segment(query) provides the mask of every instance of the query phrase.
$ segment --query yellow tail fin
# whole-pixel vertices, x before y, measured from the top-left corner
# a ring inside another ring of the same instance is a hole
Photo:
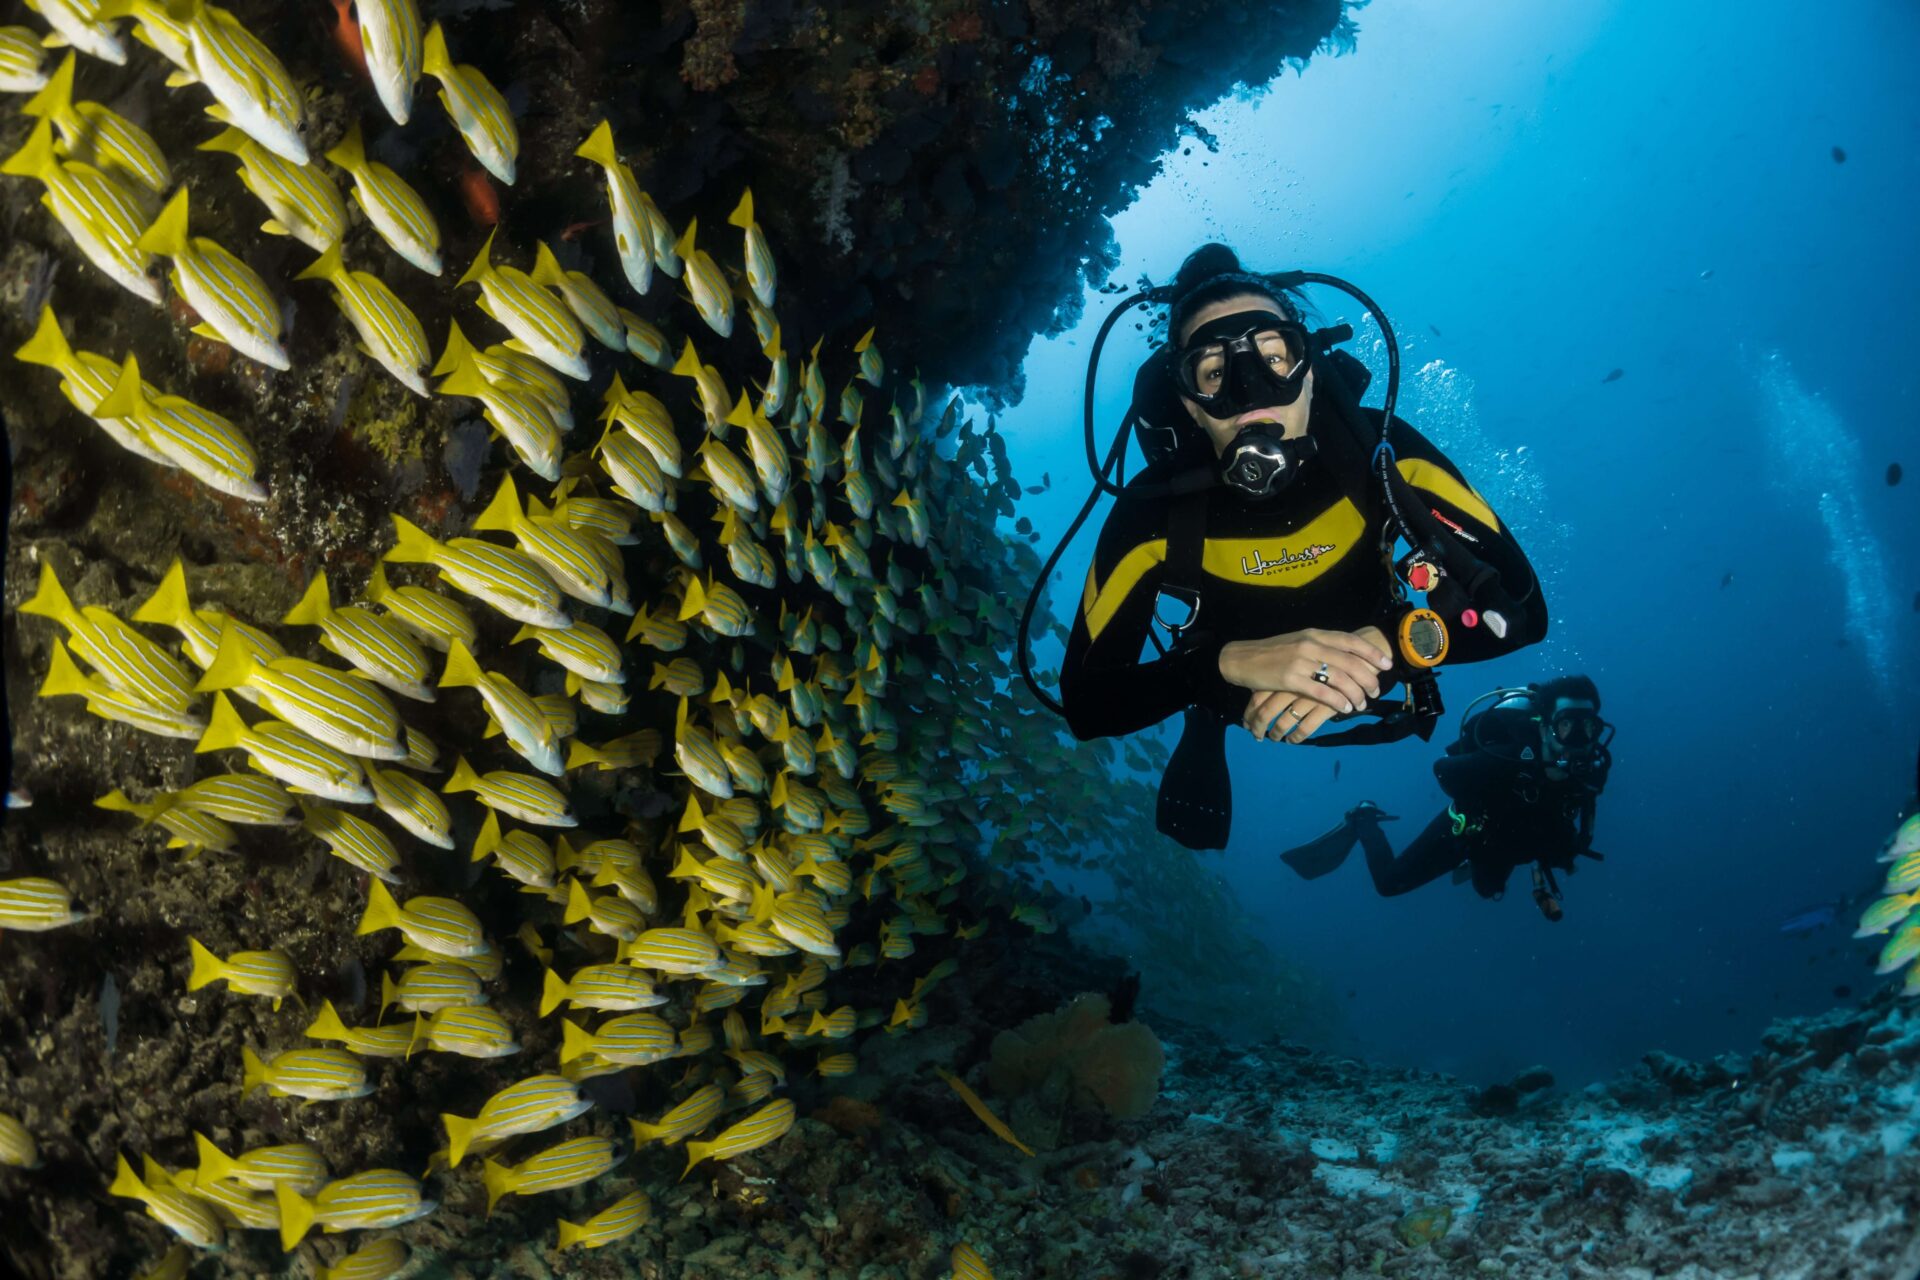
[[[453,772],[442,789],[443,793],[453,793],[478,790],[482,780],[463,757],[458,757]]]
[[[470,1119],[449,1113],[442,1113],[441,1117],[449,1140],[448,1158],[449,1168],[456,1167],[461,1163],[479,1124],[478,1119]]]
[[[137,240],[136,247],[146,252],[175,258],[186,250],[189,240],[188,207],[188,188],[184,183],[167,203],[153,223]]]
[[[199,144],[196,149],[204,151],[242,155],[254,144],[251,138],[238,128],[229,126],[213,137]]]
[[[560,1052],[560,1061],[563,1065],[593,1051],[595,1038],[570,1019],[563,1019],[563,1045]]]
[[[501,842],[501,833],[497,816],[493,810],[489,809],[474,843],[470,861],[479,862],[499,849]]]
[[[333,612],[330,600],[330,592],[325,572],[315,574],[301,599],[281,620],[282,625],[308,625],[323,626]]]
[[[482,687],[484,673],[462,640],[455,638],[450,641],[446,666],[439,684],[441,688]]]
[[[483,1160],[483,1182],[488,1196],[488,1213],[490,1217],[499,1200],[512,1190],[511,1176],[508,1168],[493,1160]]]
[[[390,972],[383,971],[381,979],[381,998],[377,1017],[377,1021],[383,1021],[387,1009],[397,1002],[398,994],[398,987],[394,982]]]
[[[708,603],[706,593],[697,576],[689,574],[684,597],[677,616],[680,621],[685,621],[699,616]]]
[[[673,374],[689,377],[699,377],[702,372],[702,366],[690,339],[684,342],[682,351],[671,370]]]
[[[744,228],[752,227],[754,220],[754,209],[752,192],[749,187],[744,193],[740,201],[728,219],[729,225]]]
[[[447,342],[440,358],[431,371],[434,376],[441,376],[454,372],[465,362],[473,359],[474,349],[456,321],[450,321]]]
[[[367,166],[360,126],[356,120],[345,136],[336,146],[324,153],[325,158],[340,168],[354,174]]]
[[[534,282],[545,287],[558,287],[567,280],[564,271],[545,242],[537,242],[535,268],[529,275]]]
[[[138,418],[147,405],[138,364],[134,355],[130,354],[125,358],[120,372],[106,396],[96,405],[92,416],[104,418]]]
[[[310,1026],[303,1033],[306,1038],[324,1040],[343,1041],[348,1038],[348,1030],[332,1002],[328,1000],[323,1002],[322,1008]]]
[[[572,996],[568,983],[552,970],[547,969],[544,977],[540,1016],[544,1017],[549,1015]]]
[[[311,1229],[315,1215],[315,1205],[283,1182],[278,1180],[275,1184],[275,1199],[280,1219],[280,1234],[284,1252],[291,1252]]]
[[[188,992],[195,991],[226,977],[226,968],[223,960],[191,936],[189,940],[192,966],[187,985]]]
[[[602,120],[575,152],[575,156],[610,169],[620,163],[609,120]]]
[[[78,695],[91,698],[97,690],[93,682],[79,670],[62,642],[55,640],[48,674],[37,695],[43,697],[66,695]]]
[[[266,1065],[251,1048],[243,1046],[243,1097],[253,1089],[268,1084],[268,1075]]]
[[[697,217],[690,220],[685,230],[674,246],[675,253],[684,260],[690,260],[696,252],[695,240],[697,229]]]
[[[568,1249],[580,1241],[587,1234],[582,1227],[562,1219],[558,1223],[558,1248],[562,1250]]]
[[[318,259],[293,277],[296,280],[319,279],[332,281],[344,271],[340,245],[338,241],[324,251]]]
[[[680,1178],[681,1182],[711,1152],[715,1145],[711,1143],[691,1141],[687,1143],[688,1163]]]
[[[53,368],[64,373],[73,368],[75,361],[72,349],[60,327],[51,305],[44,305],[41,310],[34,332],[27,342],[15,351],[15,358],[24,362]]]
[[[384,564],[377,561],[366,590],[368,601],[377,605],[383,603],[392,590],[384,571]]]
[[[43,560],[35,594],[19,606],[20,612],[52,619],[71,632],[85,632],[87,625],[65,591],[49,561]]]
[[[134,1172],[124,1155],[117,1156],[116,1175],[109,1189],[110,1195],[147,1201],[151,1194]]]
[[[456,283],[455,288],[481,281],[491,269],[490,260],[490,249],[494,236],[497,232],[497,228],[491,231],[467,271]]]
[[[235,1161],[216,1146],[203,1134],[196,1132],[194,1136],[198,1155],[197,1177],[215,1181],[219,1181],[232,1177],[235,1167]]]
[[[355,932],[359,936],[398,926],[401,919],[401,909],[381,880],[373,879],[370,883],[368,903]]]
[[[77,55],[70,51],[49,78],[47,83],[21,106],[22,113],[33,117],[44,117],[58,123],[70,133],[79,133],[85,125],[77,117],[72,104],[72,89]]]
[[[564,767],[567,772],[592,764],[603,764],[607,757],[599,750],[577,739],[569,740],[569,748]]]
[[[588,918],[591,914],[591,900],[577,879],[569,880],[568,898],[563,919],[563,924],[572,924]]]
[[[228,698],[222,693],[215,696],[207,728],[195,747],[195,754],[244,747],[248,729]]]
[[[55,172],[58,162],[54,152],[52,123],[43,117],[32,130],[26,143],[15,153],[0,164],[0,173],[44,179]]]
[[[162,625],[178,629],[191,614],[191,610],[182,561],[176,557],[151,596],[138,607],[131,616],[132,621]]]
[[[486,531],[513,532],[525,519],[513,477],[509,473],[503,476],[495,495],[486,508],[475,518],[472,526],[475,531]]]
[[[439,544],[416,525],[397,514],[392,514],[396,535],[396,545],[383,555],[383,559],[399,562],[435,563],[440,553]]]
[[[441,24],[436,20],[426,32],[423,43],[423,56],[422,69],[424,74],[440,78],[447,76],[453,69]]]
[[[472,348],[468,347],[456,356],[450,341],[447,356],[454,358],[455,362],[444,378],[438,390],[443,395],[458,395],[483,398],[490,389],[490,384],[481,370]]]
[[[246,685],[253,679],[257,669],[253,652],[237,628],[229,622],[222,626],[220,641],[213,660],[195,686],[195,692],[211,692],[238,688]]]

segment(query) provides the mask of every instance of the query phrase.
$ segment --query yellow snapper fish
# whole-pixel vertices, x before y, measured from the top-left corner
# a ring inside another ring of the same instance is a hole
[[[409,121],[414,88],[422,72],[424,52],[420,18],[415,0],[359,0],[354,9],[363,48],[367,72],[381,103],[395,123],[405,126]]]
[[[645,918],[634,904],[616,895],[588,895],[578,879],[569,879],[563,923],[570,925],[585,920],[592,930],[623,943],[633,943],[644,930]]]
[[[748,188],[728,220],[730,225],[741,228],[744,233],[744,259],[748,284],[754,297],[762,307],[770,309],[774,306],[776,287],[776,266],[763,230],[755,220],[752,191]]]
[[[172,184],[172,176],[163,152],[146,131],[104,105],[91,101],[74,102],[72,94],[76,57],[70,52],[39,92],[21,107],[24,114],[49,118],[58,131],[70,159],[91,164],[102,171],[157,196]]]
[[[753,473],[741,459],[716,438],[709,436],[701,442],[697,449],[702,461],[706,478],[713,484],[715,490],[730,507],[746,515],[751,515],[758,511],[758,492]]]
[[[634,532],[635,515],[624,504],[580,489],[581,475],[564,478],[555,488],[550,515],[572,528],[596,533],[615,545],[637,545],[640,540]]]
[[[432,664],[423,649],[400,623],[358,604],[334,609],[325,573],[315,574],[301,600],[281,619],[282,626],[319,626],[322,646],[349,662],[356,670],[393,692],[418,701],[435,700],[429,683]]]
[[[89,918],[84,904],[74,899],[67,888],[53,880],[35,877],[0,880],[0,931],[42,932],[75,924]]]
[[[32,94],[44,88],[50,79],[43,69],[43,49],[40,36],[30,28],[19,26],[0,26],[0,93]]]
[[[168,848],[186,848],[189,859],[202,852],[231,852],[237,845],[237,835],[230,826],[217,817],[178,806],[170,795],[163,795],[150,803],[142,804],[129,800],[117,788],[94,802],[97,808],[135,813],[144,824],[157,824],[169,833]]]
[[[576,1083],[555,1074],[542,1074],[517,1082],[492,1095],[473,1119],[447,1113],[440,1115],[449,1140],[448,1159],[450,1167],[457,1167],[476,1140],[503,1138],[541,1131],[581,1115],[592,1107],[592,1101],[582,1096]]]
[[[1890,837],[1877,857],[1878,862],[1890,862],[1920,851],[1920,812],[1907,817]]]
[[[594,281],[585,273],[563,269],[545,242],[537,242],[536,265],[531,277],[535,283],[555,290],[588,333],[608,349],[618,352],[626,351],[625,329],[615,306]]]
[[[137,1176],[123,1155],[117,1159],[116,1177],[109,1188],[109,1194],[137,1200],[146,1206],[147,1213],[181,1240],[197,1248],[216,1251],[225,1248],[225,1230],[220,1217],[213,1205],[171,1185],[156,1185]]]
[[[232,154],[240,161],[240,183],[266,206],[271,216],[260,228],[269,235],[291,236],[319,253],[339,243],[347,228],[347,208],[335,185],[317,165],[291,163],[261,145],[240,130],[230,127],[198,146],[199,150]]]
[[[239,128],[272,152],[296,165],[307,165],[310,156],[304,139],[307,131],[299,92],[280,60],[229,11],[201,0],[166,0],[170,16],[184,23],[191,74],[215,97],[216,105],[207,110],[214,118]]]
[[[691,339],[687,339],[670,372],[694,381],[708,430],[718,435],[724,434],[727,428],[727,418],[733,400],[722,377],[716,368],[701,361]]]
[[[398,929],[409,942],[437,956],[455,959],[489,953],[491,949],[484,937],[478,920],[469,909],[453,899],[423,896],[411,898],[402,907],[381,882],[370,881],[368,904],[356,929],[357,937],[391,928]]]
[[[478,628],[462,606],[447,597],[424,588],[410,585],[392,586],[385,573],[384,564],[376,564],[367,589],[368,600],[388,613],[427,646],[445,653],[456,639],[471,648],[478,644]]]
[[[481,287],[480,309],[507,328],[528,352],[562,374],[583,381],[591,372],[585,356],[586,335],[566,306],[524,272],[510,266],[491,264],[490,251],[495,232],[491,232],[467,271],[456,283],[456,288],[472,283]]]
[[[235,255],[208,238],[191,236],[188,221],[188,188],[183,184],[136,243],[141,250],[173,260],[172,284],[201,318],[193,332],[225,342],[250,358],[279,371],[291,368],[285,348],[286,324],[279,303],[262,278]]]
[[[427,844],[444,849],[455,848],[451,830],[451,818],[444,803],[437,794],[408,774],[369,765],[367,773],[376,806],[404,829]]]
[[[551,776],[564,776],[565,769],[559,739],[538,703],[505,676],[482,670],[465,645],[455,641],[450,650],[446,670],[441,679],[441,688],[471,687],[479,692],[488,712],[517,752],[537,769]]]
[[[431,563],[451,585],[474,596],[504,615],[522,623],[554,629],[567,629],[573,621],[561,607],[562,593],[539,563],[522,551],[471,538],[455,538],[443,544],[395,513],[396,545],[382,557],[388,561]]]
[[[147,215],[138,196],[117,179],[88,164],[60,161],[54,152],[52,124],[43,118],[34,128],[22,148],[0,164],[0,173],[36,178],[45,186],[42,202],[88,260],[112,280],[149,303],[160,304],[162,297],[151,252],[140,245]]]
[[[481,400],[484,416],[497,434],[506,439],[518,457],[536,476],[550,481],[560,478],[563,430],[555,420],[552,404],[536,390],[516,381],[488,379],[477,355],[470,347],[461,352],[451,343],[432,372],[445,375],[438,390],[441,395],[461,395]]]
[[[1911,892],[1895,894],[1880,898],[1869,906],[1862,916],[1853,937],[1862,938],[1882,934],[1905,921],[1920,901],[1920,888]]]
[[[359,1249],[345,1255],[330,1266],[322,1266],[317,1271],[317,1280],[388,1280],[406,1267],[410,1255],[408,1247],[401,1241],[388,1237],[375,1240]],[[366,5],[360,11],[363,15],[378,5],[380,0],[363,1]],[[368,60],[372,62],[372,49],[369,41]],[[363,16],[363,38],[368,34]]]
[[[287,656],[280,644],[265,632],[219,611],[193,608],[188,595],[183,562],[176,556],[151,596],[131,614],[133,621],[165,626],[179,633],[188,657],[203,670],[212,663],[217,654],[223,630],[230,628],[242,637],[258,660],[268,661]]]
[[[558,1222],[558,1249],[563,1251],[575,1247],[593,1249],[617,1242],[634,1234],[649,1220],[651,1212],[650,1198],[644,1191],[636,1190],[621,1197],[604,1209],[578,1224],[563,1219]]]
[[[563,1045],[559,1059],[564,1064],[591,1052],[608,1061],[631,1065],[645,1065],[676,1056],[680,1046],[674,1029],[657,1015],[644,1012],[622,1014],[606,1021],[592,1034],[570,1019],[563,1019]]]
[[[109,393],[96,406],[97,414],[126,421],[172,464],[216,491],[250,502],[265,502],[269,492],[257,478],[259,459],[250,439],[236,424],[181,397],[151,391],[142,380],[136,358],[129,353]]]
[[[60,376],[60,390],[70,404],[94,421],[116,444],[141,457],[170,469],[177,464],[148,439],[137,423],[129,419],[99,416],[94,412],[112,388],[122,369],[118,364],[96,353],[72,349],[50,304],[42,307],[33,335],[13,355],[22,362],[54,369]]]
[[[630,642],[637,638],[648,647],[663,652],[676,652],[685,647],[688,635],[687,628],[666,609],[655,615],[643,607],[636,614],[624,638]]]
[[[384,1026],[352,1028],[346,1026],[331,1001],[325,1001],[319,1014],[303,1033],[309,1039],[335,1041],[345,1044],[349,1052],[362,1057],[399,1058],[408,1054],[416,1038],[417,1024],[397,1023]],[[310,1188],[296,1188],[311,1194]]]
[[[97,606],[75,607],[49,561],[42,560],[36,592],[19,606],[20,613],[49,618],[65,629],[74,652],[93,666],[109,685],[154,706],[176,711],[187,711],[195,705],[191,674],[177,658],[106,608]]]
[[[650,289],[654,265],[642,204],[643,197],[631,169],[620,160],[609,121],[601,120],[574,154],[604,168],[617,251],[626,279],[636,293],[644,295]]]
[[[223,693],[216,695],[208,722],[195,748],[196,754],[235,748],[246,752],[251,763],[262,772],[310,795],[343,803],[369,803],[373,797],[360,764],[353,757],[317,741],[288,723],[269,719],[249,728]]]
[[[480,862],[493,855],[499,868],[520,884],[539,889],[549,889],[554,885],[556,868],[553,852],[545,841],[529,832],[517,831],[502,834],[496,812],[489,811],[474,842],[471,861]]]
[[[489,505],[473,522],[474,531],[510,532],[523,551],[539,562],[556,584],[569,595],[584,603],[625,613],[632,610],[622,564],[616,550],[593,535],[574,530],[548,517],[529,516],[523,509],[511,474],[506,474]]]
[[[758,412],[769,419],[778,415],[786,406],[791,387],[791,364],[783,348],[781,326],[776,322],[771,328],[769,339],[763,346],[763,354],[769,362],[769,373],[762,391],[762,400]]]
[[[210,776],[172,793],[163,793],[178,807],[204,813],[238,824],[284,826],[293,824],[290,814],[295,802],[283,787],[271,778],[252,774],[229,773]]]
[[[993,1274],[979,1253],[970,1245],[963,1242],[955,1244],[951,1256],[952,1280],[994,1280]]]
[[[517,644],[529,639],[535,640],[540,653],[565,669],[590,680],[618,684],[626,681],[620,649],[607,633],[589,624],[577,622],[565,632],[524,626],[511,638],[510,643]]]
[[[233,992],[271,998],[276,1012],[286,997],[293,995],[296,977],[291,958],[281,951],[237,951],[223,959],[195,939],[189,938],[191,969],[187,984],[190,993],[216,982],[225,981]]]
[[[276,1184],[274,1191],[281,1218],[281,1238],[284,1250],[291,1252],[317,1220],[327,1232],[395,1227],[424,1217],[438,1207],[437,1201],[425,1199],[420,1183],[405,1173],[389,1169],[374,1169],[328,1183],[310,1200],[284,1183]]]
[[[563,979],[551,969],[546,970],[540,1012],[542,1017],[548,1016],[564,1003],[576,1009],[593,1009],[605,1012],[624,1012],[659,1006],[667,1002],[668,997],[657,992],[650,978],[628,964],[598,964],[576,970],[570,979]]]
[[[423,1013],[484,1004],[486,999],[478,976],[471,970],[455,962],[440,961],[416,965],[406,970],[397,983],[390,973],[383,973],[379,1016],[384,1018],[387,1010],[395,1005],[407,1012]]]
[[[373,1091],[360,1058],[341,1050],[328,1048],[288,1050],[265,1062],[249,1047],[243,1047],[243,1096],[262,1086],[274,1097],[298,1097],[313,1101],[334,1101],[364,1096]]]
[[[137,696],[122,692],[98,677],[82,673],[61,641],[55,640],[48,673],[38,692],[39,698],[70,695],[84,697],[89,714],[161,736],[191,739],[201,736],[207,726],[195,713],[154,706]]]
[[[663,973],[693,976],[706,975],[724,964],[718,944],[700,929],[673,926],[646,929],[623,949],[628,962],[638,967]]]
[[[702,318],[714,332],[724,339],[731,336],[734,316],[733,297],[722,272],[713,259],[696,245],[697,218],[691,221],[673,248],[686,267],[684,280],[688,287],[688,299]]]
[[[349,174],[354,183],[350,197],[383,241],[408,263],[435,277],[443,271],[440,231],[433,216],[418,192],[391,168],[367,157],[357,121],[338,145],[326,152],[324,157]]]
[[[763,415],[753,411],[743,392],[727,418],[729,424],[742,427],[748,439],[750,455],[762,489],[770,506],[779,506],[791,485],[791,471],[785,448],[770,421]]]
[[[611,433],[616,426],[621,427],[651,453],[660,471],[676,479],[685,476],[683,454],[672,417],[664,404],[655,396],[642,390],[629,390],[617,373],[603,398],[605,430]]]
[[[389,883],[399,883],[400,858],[391,841],[381,829],[354,814],[302,798],[303,828],[325,844],[333,855],[362,871]]]
[[[688,1141],[687,1146],[689,1162],[682,1178],[704,1159],[731,1159],[766,1146],[784,1136],[794,1125],[797,1112],[792,1099],[781,1099],[765,1105],[724,1130],[711,1142]]]
[[[711,1083],[702,1086],[666,1112],[658,1121],[649,1123],[635,1119],[629,1121],[636,1146],[651,1142],[673,1145],[703,1130],[717,1118],[724,1105],[724,1093],[720,1086]]]
[[[284,1182],[309,1195],[325,1184],[330,1175],[323,1159],[315,1149],[303,1143],[256,1148],[235,1157],[228,1156],[203,1135],[196,1132],[195,1138],[199,1164],[195,1174],[195,1181],[229,1181],[254,1190],[271,1191],[276,1184]]]
[[[719,634],[730,638],[756,634],[757,622],[751,608],[740,595],[724,583],[712,578],[703,586],[698,577],[688,574],[684,596],[678,615],[681,622],[696,619]]]
[[[508,186],[513,185],[519,140],[509,105],[501,93],[476,66],[452,63],[440,23],[436,22],[425,32],[422,71],[441,81],[440,100],[475,159],[494,177]]]
[[[617,307],[616,311],[622,323],[626,349],[629,354],[658,369],[666,370],[671,368],[674,359],[665,336],[656,326],[624,307]]]
[[[353,326],[360,339],[359,347],[406,387],[422,397],[431,395],[426,380],[432,361],[424,329],[412,311],[375,274],[345,268],[338,243],[328,246],[320,258],[295,275],[294,280],[323,279],[333,286],[335,303]]]
[[[327,745],[354,756],[379,760],[405,760],[408,756],[400,721],[391,703],[370,682],[300,658],[281,658],[265,664],[258,662],[241,636],[229,629],[224,632],[214,660],[194,688],[200,693],[247,687],[257,692],[263,708]]]
[[[534,1194],[578,1186],[610,1170],[620,1159],[611,1140],[604,1137],[589,1136],[568,1140],[531,1157],[517,1166],[510,1167],[489,1159],[483,1162],[483,1176],[490,1215],[500,1199],[509,1194]]]
[[[142,43],[153,49],[174,66],[175,70],[167,79],[167,87],[176,88],[195,83],[196,77],[192,71],[190,41],[184,17],[177,18],[168,11],[168,0],[98,0],[98,17],[103,21],[130,18],[134,21],[133,35]]]
[[[473,1058],[491,1058],[513,1056],[522,1050],[505,1016],[483,1005],[453,1006],[433,1012],[419,1028],[418,1039],[424,1041],[430,1049]]]
[[[97,0],[27,0],[27,7],[40,15],[54,32],[42,42],[48,45],[64,44],[117,66],[124,66],[127,61],[126,49],[98,4]]]
[[[879,387],[885,379],[885,363],[880,351],[874,342],[876,330],[871,328],[855,343],[854,352],[859,356],[857,376],[874,387]]]
[[[507,771],[492,771],[481,776],[461,757],[443,788],[444,793],[473,792],[483,805],[532,825],[562,827],[578,826],[578,819],[571,811],[564,793],[543,779]]]

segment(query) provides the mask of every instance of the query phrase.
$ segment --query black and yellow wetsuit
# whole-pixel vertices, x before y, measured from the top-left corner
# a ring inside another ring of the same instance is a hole
[[[1070,730],[1081,739],[1135,733],[1191,706],[1205,707],[1231,722],[1243,715],[1250,695],[1221,677],[1217,660],[1222,644],[1315,628],[1351,632],[1372,624],[1390,633],[1397,616],[1381,545],[1386,516],[1366,475],[1342,475],[1337,453],[1323,446],[1281,495],[1261,505],[1250,504],[1219,483],[1208,490],[1200,611],[1174,651],[1143,660],[1168,555],[1169,499],[1120,497],[1105,523],[1067,647],[1059,685]],[[1549,624],[1545,602],[1526,556],[1501,519],[1438,448],[1398,418],[1391,433],[1400,473],[1441,522],[1452,528],[1473,554],[1495,570],[1520,611],[1501,638],[1485,626],[1453,629],[1448,664],[1487,660],[1541,640]],[[1341,429],[1331,410],[1314,401],[1310,434]],[[1172,467],[1165,463],[1137,475],[1128,489],[1163,483]],[[1382,411],[1363,408],[1369,426],[1377,432]]]

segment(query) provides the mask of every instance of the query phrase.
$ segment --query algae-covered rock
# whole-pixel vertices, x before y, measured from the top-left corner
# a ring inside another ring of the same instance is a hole
[[[1146,1115],[1158,1095],[1160,1076],[1167,1058],[1158,1039],[1148,1027],[1138,1021],[1115,1025],[1109,1021],[1109,1000],[1104,994],[1083,994],[1056,1013],[1039,1015],[994,1038],[988,1079],[996,1092],[1011,1098],[1046,1086],[1067,1088],[1074,1105],[1099,1108],[1115,1119],[1130,1120]]]

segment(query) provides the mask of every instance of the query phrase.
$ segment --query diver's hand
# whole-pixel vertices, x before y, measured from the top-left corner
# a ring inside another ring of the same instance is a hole
[[[1335,714],[1350,713],[1380,695],[1380,674],[1391,666],[1391,656],[1376,628],[1355,633],[1310,629],[1258,640],[1230,642],[1222,647],[1218,665],[1224,679],[1252,691],[1242,725],[1258,737],[1302,742]],[[1326,681],[1315,678],[1324,665]]]

